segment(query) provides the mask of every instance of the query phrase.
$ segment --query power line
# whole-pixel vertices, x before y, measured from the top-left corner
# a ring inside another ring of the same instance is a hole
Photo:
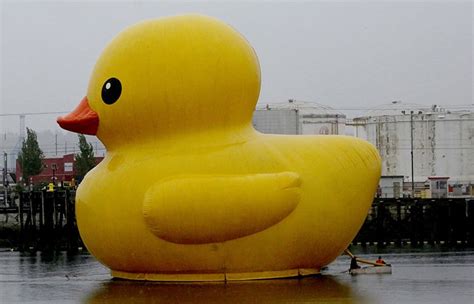
[[[377,107],[378,106],[370,107],[344,107],[346,106],[340,107],[330,107],[329,110],[342,110],[353,111],[368,110],[366,111],[373,110],[402,110],[404,107],[396,108],[390,107],[390,104],[385,106]],[[71,111],[49,111],[47,112],[40,112],[6,113],[0,113],[0,116],[10,116],[31,115],[42,115],[65,114]],[[454,105],[437,105],[438,107],[449,110],[450,109],[469,109],[474,108],[474,104],[458,104]],[[414,107],[418,107],[422,108],[431,109],[432,105],[422,105],[404,104],[400,105],[406,105],[406,108]],[[267,104],[262,102],[257,105]],[[273,103],[267,103],[271,106]]]
[[[17,116],[26,115],[30,116],[35,115],[44,115],[61,114],[65,114],[71,112],[69,111],[55,111],[53,112],[34,112],[16,113],[0,113],[0,117],[11,116]]]

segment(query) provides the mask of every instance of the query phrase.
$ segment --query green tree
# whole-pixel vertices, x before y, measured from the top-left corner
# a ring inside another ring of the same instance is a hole
[[[27,137],[23,141],[21,150],[18,157],[19,164],[22,170],[23,178],[24,182],[28,182],[29,178],[42,172],[43,168],[43,163],[44,155],[38,144],[37,137],[36,133],[32,129],[27,128]]]
[[[79,149],[80,149],[79,153],[75,155],[75,164],[76,174],[79,178],[83,178],[87,173],[89,171],[96,165],[92,144],[88,143],[84,135],[79,133]]]

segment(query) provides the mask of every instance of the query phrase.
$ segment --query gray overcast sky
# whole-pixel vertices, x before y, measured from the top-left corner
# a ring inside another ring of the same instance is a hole
[[[262,87],[260,103],[280,102],[292,98],[317,102],[338,108],[370,107],[398,100],[409,103],[452,105],[473,103],[473,3],[469,1],[340,1],[336,2],[306,1],[277,2],[249,1],[168,2],[158,1],[80,1],[69,3],[57,1],[1,1],[1,88],[0,113],[67,111],[72,110],[86,93],[89,76],[102,48],[122,29],[142,19],[193,12],[214,16],[232,25],[250,41],[259,56],[262,72]],[[38,130],[49,129],[56,130],[55,115],[27,117],[27,126]],[[0,133],[18,130],[18,117],[1,117]]]

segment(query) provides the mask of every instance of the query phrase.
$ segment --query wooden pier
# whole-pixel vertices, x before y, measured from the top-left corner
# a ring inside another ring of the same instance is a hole
[[[361,229],[353,241],[353,245],[375,245],[382,247],[389,245],[400,246],[409,246],[438,245],[465,247],[474,247],[474,198],[421,199],[413,198],[375,198],[366,220]],[[75,192],[67,189],[52,192],[42,191],[22,192],[17,203],[8,205],[0,205],[0,215],[3,214],[3,220],[0,224],[0,238],[6,238],[11,247],[29,251],[42,250],[65,250],[74,251],[83,246],[78,233],[75,216]],[[13,228],[7,233],[1,231],[5,226],[5,220]]]
[[[474,246],[474,198],[454,198],[432,199],[404,198],[375,198],[364,224],[352,244],[357,245],[375,245],[379,246],[394,245],[401,246],[406,245],[417,246],[441,244],[441,245],[470,247]]]
[[[79,236],[75,218],[75,191],[67,190],[60,190],[51,192],[43,191],[20,192],[18,203],[0,207],[0,214],[4,214],[5,221],[12,221],[16,223],[16,228],[13,234],[9,235],[10,243],[21,251],[27,250],[31,251],[40,250],[62,250],[75,251],[82,243]]]

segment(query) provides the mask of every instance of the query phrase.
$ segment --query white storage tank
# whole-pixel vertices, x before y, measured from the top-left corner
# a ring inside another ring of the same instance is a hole
[[[263,133],[280,134],[318,134],[322,135],[335,134],[344,134],[345,128],[346,116],[343,114],[329,107],[313,102],[299,101],[291,99],[288,102],[267,104],[263,105],[258,105],[253,117],[253,124],[256,129]]]
[[[392,104],[381,106],[367,112],[364,117],[358,117],[353,120],[356,136],[372,142],[380,152],[383,162],[382,175],[402,175],[411,181],[411,143],[413,139],[413,155],[414,177],[415,182],[425,182],[429,176],[449,176],[449,184],[465,184],[474,183],[474,113],[472,108],[449,110],[434,106],[429,107],[420,105],[394,102]]]

